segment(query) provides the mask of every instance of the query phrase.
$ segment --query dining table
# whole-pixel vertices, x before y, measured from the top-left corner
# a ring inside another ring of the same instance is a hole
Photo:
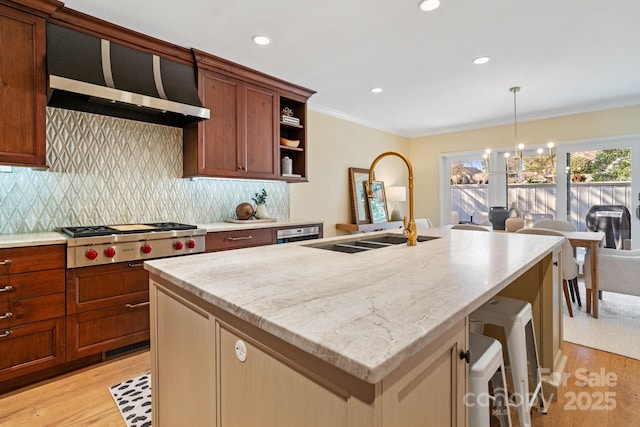
[[[579,247],[587,248],[588,255],[590,258],[590,270],[592,287],[591,300],[586,300],[586,311],[595,318],[599,318],[599,277],[598,273],[599,263],[599,248],[606,234],[600,231],[593,232],[589,231],[568,231],[554,230],[563,234],[574,248]],[[489,231],[507,232],[504,230],[495,230],[490,226],[482,226]],[[443,227],[451,228],[450,224]]]
[[[573,248],[580,247],[587,248],[587,254],[590,258],[590,271],[592,287],[591,300],[586,300],[586,309],[587,313],[591,313],[594,318],[599,318],[599,276],[598,272],[599,264],[599,248],[605,236],[605,232],[575,231],[560,231],[569,241]]]

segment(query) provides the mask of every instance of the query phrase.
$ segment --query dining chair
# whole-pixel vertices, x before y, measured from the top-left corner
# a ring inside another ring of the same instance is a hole
[[[573,224],[566,220],[548,219],[543,219],[536,222],[532,226],[532,228],[541,228],[569,232],[576,232],[577,228]],[[577,302],[578,306],[581,306],[581,300],[578,288],[578,284],[577,280],[571,280],[569,283],[569,289],[572,301]],[[575,248],[573,248],[573,253],[577,263],[578,263],[578,272],[580,274],[581,266],[584,262],[584,258],[578,259]]]
[[[567,238],[565,238],[561,251],[563,290],[564,295],[570,317],[573,317],[573,310],[569,290],[568,281],[577,281],[578,271],[578,265],[573,253],[573,249]],[[543,228],[524,228],[517,231],[518,234],[526,234],[547,235],[565,237],[560,231]],[[577,289],[577,284],[575,288]]]
[[[640,249],[632,250],[627,250],[599,247],[598,272],[598,290],[636,296],[640,296],[640,283],[637,278],[640,277]],[[590,311],[590,305],[592,289],[592,281],[590,263],[590,257],[586,256],[585,259],[584,277],[586,289],[587,311]]]
[[[456,225],[452,225],[451,229],[466,230],[480,231],[484,231],[486,232],[490,231],[487,227],[474,224],[454,224]]]
[[[489,220],[489,212],[479,211],[474,211],[471,216],[471,223],[479,225],[492,225],[490,221]]]
[[[430,219],[428,218],[419,218],[414,220],[417,228],[433,228],[433,225]]]

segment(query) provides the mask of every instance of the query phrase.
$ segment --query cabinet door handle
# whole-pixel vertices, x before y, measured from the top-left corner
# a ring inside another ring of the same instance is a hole
[[[148,301],[146,302],[145,302],[134,304],[126,304],[125,307],[131,309],[146,306],[150,305],[150,302]]]
[[[9,292],[13,290],[14,288],[12,286],[8,285],[2,288],[0,288],[0,292]]]
[[[229,237],[228,240],[231,241],[252,240],[252,235],[248,235],[250,236],[238,237]]]
[[[11,259],[7,259],[5,260],[1,262],[0,261],[0,265],[10,265],[12,264],[12,260]]]
[[[143,263],[127,263],[127,267],[131,268],[143,266]]]
[[[9,336],[13,333],[12,332],[11,330],[7,330],[2,334],[0,334],[0,338],[8,337]]]
[[[471,354],[470,350],[465,351],[461,350],[459,356],[459,357],[462,361],[463,359],[469,364],[471,361]]]
[[[1,315],[0,316],[0,320],[5,319],[7,319],[13,316],[12,312],[6,312],[5,314]]]

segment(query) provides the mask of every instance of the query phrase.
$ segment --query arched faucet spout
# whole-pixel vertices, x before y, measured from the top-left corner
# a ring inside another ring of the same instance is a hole
[[[369,169],[369,183],[367,191],[367,194],[369,198],[373,197],[372,185],[375,167],[380,160],[386,156],[393,155],[400,157],[405,163],[408,169],[409,181],[408,188],[409,186],[409,208],[410,212],[409,221],[404,216],[404,234],[407,238],[407,246],[416,246],[417,242],[417,229],[415,224],[414,205],[413,171],[412,165],[407,157],[401,153],[394,151],[388,151],[390,152],[385,152],[376,157]]]

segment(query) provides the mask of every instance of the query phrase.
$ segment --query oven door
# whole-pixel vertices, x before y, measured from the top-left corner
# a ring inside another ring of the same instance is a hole
[[[281,229],[277,230],[277,243],[279,244],[298,241],[317,239],[319,238],[319,226],[311,226],[309,227],[291,228],[285,229]]]

